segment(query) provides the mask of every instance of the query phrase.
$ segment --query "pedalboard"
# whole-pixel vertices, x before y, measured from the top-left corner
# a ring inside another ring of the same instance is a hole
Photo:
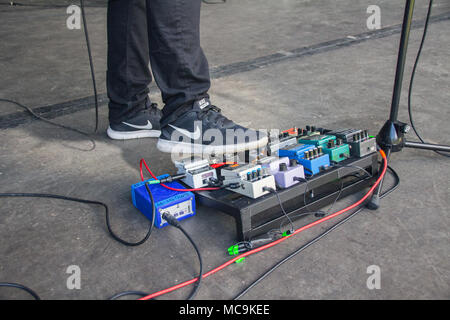
[[[276,190],[276,186],[274,176],[264,172],[261,166],[259,165],[246,164],[246,165],[235,164],[224,168],[221,171],[223,185],[233,185],[233,187],[228,187],[227,189],[254,199],[269,193],[268,188]]]
[[[178,220],[183,220],[196,214],[196,206],[194,193],[187,191],[184,192],[169,190],[158,184],[149,184],[148,186],[153,196],[155,208],[155,216],[154,227],[161,228],[167,226],[168,224],[162,217],[163,213],[168,213],[175,217]],[[152,222],[152,203],[150,197],[144,183],[155,179],[149,179],[149,180],[132,185],[131,188],[132,201],[134,206]],[[185,187],[176,181],[167,183],[167,186],[178,189],[185,189]],[[170,176],[169,175],[163,175],[158,177],[159,180]]]
[[[239,240],[243,240],[279,227],[286,217],[280,210],[280,201],[288,209],[293,209],[288,215],[316,210],[335,201],[339,197],[354,193],[372,184],[379,170],[376,140],[368,135],[367,130],[346,129],[330,130],[313,126],[302,128],[295,127],[276,134],[269,133],[269,141],[266,148],[240,159],[236,154],[223,155],[219,158],[215,156],[208,158],[191,158],[174,161],[182,182],[194,189],[206,187],[216,187],[211,189],[195,191],[200,204],[215,208],[230,214],[236,219]],[[195,214],[195,203],[191,192],[171,193],[167,189],[161,190],[161,199],[155,201],[158,207],[155,226],[165,226],[161,216],[165,211],[181,219]],[[151,209],[144,183],[132,186],[133,204],[150,219]],[[361,170],[365,170],[369,175],[360,176]],[[161,188],[161,185],[152,185],[152,188]],[[343,162],[338,166],[333,164]]]
[[[378,155],[375,153],[359,158],[354,157],[343,161],[341,166],[332,167],[316,175],[306,177],[307,182],[301,182],[284,189],[278,189],[278,195],[288,216],[293,220],[307,216],[305,213],[318,211],[322,208],[335,202],[339,195],[339,199],[358,192],[372,185],[376,179],[379,171]],[[199,205],[213,208],[231,216],[235,219],[237,241],[242,241],[253,239],[274,229],[279,229],[281,224],[286,224],[286,216],[280,212],[280,206],[276,195],[270,193],[254,199],[236,193],[232,190],[221,189],[214,191],[203,191],[196,194]],[[360,176],[362,167],[371,174]]]
[[[192,188],[199,188],[206,187],[213,183],[217,181],[217,177],[216,170],[209,165],[209,161],[207,159],[195,158],[188,158],[177,161],[175,161],[175,165],[178,171],[176,172],[179,174],[184,174],[187,176],[181,180],[186,184]]]

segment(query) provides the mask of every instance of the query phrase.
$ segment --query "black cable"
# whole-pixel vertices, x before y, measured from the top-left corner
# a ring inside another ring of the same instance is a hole
[[[197,280],[194,285],[194,287],[187,299],[188,300],[193,300],[197,294],[201,284],[201,282],[203,275],[203,264],[201,254],[196,244],[190,236],[181,225],[177,227],[188,239],[194,248],[197,254],[199,262],[200,267],[199,268],[199,272]]]
[[[202,0],[203,3],[208,4],[222,4],[226,3],[226,0],[212,1]]]
[[[29,4],[12,1],[10,1],[6,3],[0,3],[0,5],[9,6],[31,7],[42,8],[65,8],[69,5],[59,5],[53,4],[49,5],[43,4],[35,4],[31,3]]]
[[[196,244],[190,236],[181,225],[176,225],[178,226],[172,225],[175,227],[179,229],[187,238],[190,242],[194,248],[197,254],[199,261],[200,266],[197,280],[194,285],[194,287],[187,299],[188,300],[193,300],[197,294],[201,284],[201,282],[203,275],[203,264],[201,254]],[[147,296],[151,293],[147,293],[139,291],[125,291],[117,294],[107,299],[110,300],[115,300],[121,297],[131,295],[143,297]]]
[[[364,172],[368,177],[372,177],[373,176],[369,171],[364,168],[360,166],[348,164],[333,163],[333,167],[337,167],[346,168],[344,167],[352,168],[356,168]]]
[[[167,221],[167,223],[174,227],[179,229],[187,238],[190,242],[194,248],[197,254],[199,261],[200,267],[199,274],[197,280],[194,285],[194,287],[187,299],[188,300],[193,300],[196,295],[199,289],[203,275],[203,266],[201,254],[196,244],[191,237],[185,230],[177,219],[169,213],[166,212],[162,214],[162,218]]]
[[[363,210],[363,208],[359,208],[359,209],[338,223],[334,225],[318,236],[301,247],[280,261],[268,270],[245,289],[238,294],[233,300],[237,300],[244,295],[273,272],[279,267],[286,262],[319,240],[338,227],[346,222],[354,216]]]
[[[95,126],[94,133],[98,132],[99,120],[99,108],[98,95],[95,75],[95,71],[93,61],[91,48],[90,44],[89,35],[85,13],[85,7],[84,0],[80,0],[80,6],[83,23],[84,32],[88,54],[91,76],[93,87],[94,94],[95,114]],[[0,99],[2,101],[12,103],[17,105],[25,109],[34,116],[39,119],[53,125],[69,130],[76,132],[83,135],[87,136],[93,144],[93,148],[87,151],[92,151],[95,147],[95,141],[90,137],[88,133],[82,131],[71,127],[59,124],[44,118],[36,114],[32,109],[17,102],[12,100],[6,99]],[[17,3],[12,1],[7,5],[15,6],[45,7],[43,8],[52,7],[58,8],[61,7],[68,7],[64,5],[51,5],[29,4]],[[0,3],[2,5],[6,5],[5,3]]]
[[[89,133],[80,130],[66,125],[59,124],[41,116],[35,112],[31,108],[16,101],[8,99],[2,98],[0,98],[0,102],[4,102],[14,104],[24,109],[36,118],[46,123],[59,127],[63,129],[72,131],[84,136],[85,136],[89,139],[92,144],[92,148],[84,151],[91,151],[95,149],[96,145],[95,140],[91,137]]]
[[[237,295],[234,299],[235,300],[239,299],[278,268],[283,264],[300,253],[307,248],[318,241],[337,228],[348,221],[366,208],[362,206],[354,212],[331,227],[293,252],[283,259],[281,260],[259,277],[251,284]],[[384,192],[380,195],[380,198],[384,198],[398,187],[400,180],[398,175],[394,169],[388,166],[389,172],[391,172],[396,180],[393,186],[388,190]]]
[[[105,209],[105,217],[107,229],[113,239],[127,246],[138,246],[146,242],[150,236],[152,232],[154,223],[153,223],[155,216],[155,206],[152,195],[150,197],[152,202],[152,206],[153,214],[152,212],[153,219],[147,233],[143,239],[137,242],[129,242],[122,239],[113,231],[110,222],[110,217],[109,210],[108,206],[104,203],[99,201],[93,200],[88,200],[79,198],[64,196],[53,194],[29,193],[0,193],[0,197],[15,197],[38,198],[47,198],[56,199],[75,202],[87,204],[93,204],[103,206]]]
[[[152,194],[147,184],[145,184],[148,193],[152,204],[152,220],[148,232],[142,240],[135,242],[129,242],[123,239],[116,235],[112,228],[110,223],[109,210],[108,206],[104,203],[99,201],[93,200],[89,200],[77,198],[51,194],[27,193],[0,193],[0,197],[19,197],[42,198],[48,198],[69,201],[77,202],[87,204],[94,204],[103,206],[105,209],[105,213],[106,223],[108,231],[112,237],[114,239],[120,243],[129,246],[138,246],[146,242],[152,233],[154,224],[156,211],[154,199]],[[139,293],[136,291],[127,291],[116,294],[109,299],[113,300],[126,295],[139,295],[144,296],[149,294],[143,293]],[[39,296],[30,289],[18,284],[14,286],[28,292],[32,295],[39,300]],[[13,286],[14,284],[9,285]]]
[[[394,185],[390,188],[384,192],[383,191],[382,196],[379,197],[382,198],[383,198],[387,196],[393,192],[399,187],[400,183],[400,178],[398,174],[393,168],[388,165],[387,170],[391,173],[394,178]]]
[[[114,239],[123,244],[129,246],[136,246],[145,242],[149,237],[153,228],[155,217],[155,205],[153,196],[147,184],[145,184],[148,193],[152,203],[152,223],[146,236],[140,241],[133,243],[128,242],[120,238],[112,231],[109,220],[109,211],[108,206],[104,203],[99,201],[82,199],[78,198],[63,196],[52,194],[24,193],[0,193],[0,197],[28,197],[49,198],[83,203],[88,204],[94,204],[103,206],[105,209],[106,224],[111,235]],[[360,209],[328,230],[324,233],[310,242],[300,248],[299,252],[292,254],[274,267],[273,270],[269,270],[265,275],[261,276],[260,280],[258,279],[249,287],[234,299],[238,299],[282,264],[317,241],[324,236],[355,215],[360,212],[363,208]],[[197,246],[188,233],[184,230],[176,219],[171,216],[175,221],[171,219],[166,220],[172,225],[176,227],[188,238],[195,250],[198,256],[200,267],[199,276],[188,299],[193,299],[196,295],[199,289],[203,275],[203,266],[201,254]],[[393,168],[389,166],[388,167],[389,172],[394,176],[395,180],[394,186],[383,193],[380,198],[383,198],[395,190],[398,186],[400,182],[400,178]],[[0,286],[5,286],[18,288],[28,292],[37,300],[41,299],[36,293],[23,285],[10,283],[0,283]],[[125,291],[108,298],[112,300],[128,295],[133,295],[144,296],[149,294],[139,291]]]
[[[344,187],[344,182],[342,178],[340,179],[341,181],[340,188],[338,194],[333,202],[327,211],[326,211],[325,215],[331,214],[330,213],[342,194]]]
[[[409,86],[408,97],[408,111],[410,123],[412,128],[416,135],[422,143],[425,143],[414,124],[412,112],[412,107],[411,103],[413,84],[417,68],[419,61],[423,48],[427,33],[432,10],[433,0],[430,0],[426,19],[423,32],[422,38],[416,58],[412,72]],[[433,150],[436,153],[446,157],[450,157],[450,154],[443,153],[439,151]]]
[[[202,257],[199,248],[191,237],[187,232],[181,225],[177,219],[173,216],[168,213],[163,213],[162,218],[166,220],[168,224],[169,224],[178,229],[183,233],[192,245],[197,254],[199,262],[200,267],[199,268],[199,273],[196,283],[195,281],[194,287],[187,299],[190,300],[194,299],[200,287],[201,282],[203,275],[203,266]],[[123,296],[130,295],[134,295],[145,296],[149,294],[138,291],[124,291],[113,296],[108,300],[113,300]],[[155,213],[154,200],[150,189],[146,182],[146,188],[149,195],[153,204],[153,216],[152,220],[155,221]]]
[[[291,217],[297,219],[300,217],[314,214],[317,217],[322,217],[328,215],[331,211],[335,204],[339,199],[343,191],[343,189],[344,185],[342,180],[341,179],[341,184],[338,195],[337,196],[327,212],[321,211],[311,211],[302,213],[295,215]],[[365,172],[369,177],[372,177],[372,174],[365,169],[359,166],[347,165],[335,165],[333,166],[348,167],[352,167],[360,169],[360,170]],[[287,214],[290,215],[296,211],[300,209],[296,209],[292,211]],[[280,225],[280,230],[281,230],[283,226],[283,221]],[[304,197],[305,208],[306,206],[306,198]],[[388,169],[394,170],[393,169],[388,166]],[[398,175],[396,175],[397,177],[398,179]]]
[[[369,178],[371,178],[373,175],[364,168],[360,167],[361,166],[346,164],[348,165],[339,164],[335,164],[332,166],[337,167],[345,167],[356,168],[364,172],[368,177]],[[328,210],[327,209],[326,215],[328,215],[332,210],[332,209],[339,199],[343,191],[344,185],[344,183],[342,179],[341,180],[341,186],[338,194],[334,201]],[[360,179],[363,180],[364,176]]]
[[[35,300],[41,300],[39,296],[31,289],[23,285],[17,283],[1,282],[0,283],[0,287],[9,287],[19,289],[24,291],[31,295]]]
[[[199,268],[199,273],[197,279],[191,292],[187,299],[188,300],[193,300],[197,294],[200,287],[203,274],[203,266],[202,257],[200,251],[198,247],[192,238],[182,226],[176,218],[168,213],[163,213],[162,218],[166,220],[168,224],[180,230],[187,238],[194,248],[197,254],[199,262],[200,267]],[[148,294],[138,291],[124,291],[113,296],[108,300],[113,300],[123,296],[130,295],[146,296],[150,294]],[[146,189],[151,196],[151,192],[149,188]]]
[[[150,294],[150,293],[143,292],[139,291],[123,291],[125,292],[121,292],[107,299],[110,300],[115,300],[119,298],[124,296],[128,296],[130,295],[144,297]]]
[[[10,1],[6,2],[0,2],[0,5],[6,6],[29,7],[40,8],[44,9],[61,8],[66,8],[70,5],[69,1],[67,4],[47,4],[29,3],[25,3],[13,1]],[[84,5],[84,7],[99,8],[103,8],[106,6],[104,5]]]
[[[98,132],[99,117],[98,112],[99,114],[98,108],[99,110],[98,101],[98,96],[96,82],[95,74],[92,56],[91,48],[89,39],[89,35],[88,31],[84,5],[84,0],[80,0],[80,5],[83,23],[85,37],[88,54],[89,61],[91,74],[91,77],[93,85],[94,96],[95,108],[95,128],[94,132]]]
[[[282,212],[289,222],[291,226],[291,227],[290,231],[293,232],[295,228],[294,227],[293,223],[291,219],[285,210],[279,195],[277,191],[275,189],[271,188],[266,188],[266,187],[262,189],[264,190],[265,189],[270,192],[275,194],[275,195],[277,199]],[[282,232],[281,229],[280,231]]]
[[[306,177],[304,179],[296,177],[294,177],[294,180],[302,182],[306,183],[305,184],[305,190],[303,194],[304,206],[306,209],[308,206],[306,196],[306,195],[309,191],[308,181]],[[310,171],[306,168],[303,169]]]

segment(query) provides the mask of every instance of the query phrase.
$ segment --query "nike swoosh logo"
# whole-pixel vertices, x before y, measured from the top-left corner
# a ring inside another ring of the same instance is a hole
[[[196,140],[200,138],[201,132],[199,127],[197,126],[194,132],[191,132],[187,130],[180,128],[177,127],[170,124],[168,125],[173,128],[175,130],[186,136],[191,138],[192,140]]]
[[[121,122],[124,124],[137,129],[148,130],[152,129],[152,125],[150,121],[148,119],[147,122],[148,120],[147,124],[142,126],[143,125],[136,125],[130,124],[126,122]]]

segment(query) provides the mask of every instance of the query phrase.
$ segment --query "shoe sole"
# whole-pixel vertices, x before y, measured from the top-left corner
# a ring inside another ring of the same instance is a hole
[[[161,132],[160,130],[146,130],[132,131],[124,132],[120,131],[116,131],[108,127],[107,132],[108,137],[114,140],[126,140],[142,138],[156,138],[160,136]]]
[[[219,145],[212,146],[199,144],[195,144],[183,142],[173,141],[163,139],[159,138],[157,145],[158,150],[165,153],[172,153],[172,152],[188,154],[227,154],[243,152],[249,150],[253,150],[261,148],[267,146],[268,141],[268,137],[264,137],[259,140],[253,142],[247,143],[243,143],[231,145]]]

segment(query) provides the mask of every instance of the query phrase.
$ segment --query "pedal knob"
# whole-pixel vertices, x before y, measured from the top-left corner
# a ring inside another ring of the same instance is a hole
[[[317,148],[313,150],[313,157],[317,157],[318,155],[318,149]]]
[[[279,171],[287,171],[287,167],[286,163],[280,163],[279,167]]]
[[[323,153],[323,149],[320,145],[320,147],[318,147],[318,151],[319,155],[322,155]]]

